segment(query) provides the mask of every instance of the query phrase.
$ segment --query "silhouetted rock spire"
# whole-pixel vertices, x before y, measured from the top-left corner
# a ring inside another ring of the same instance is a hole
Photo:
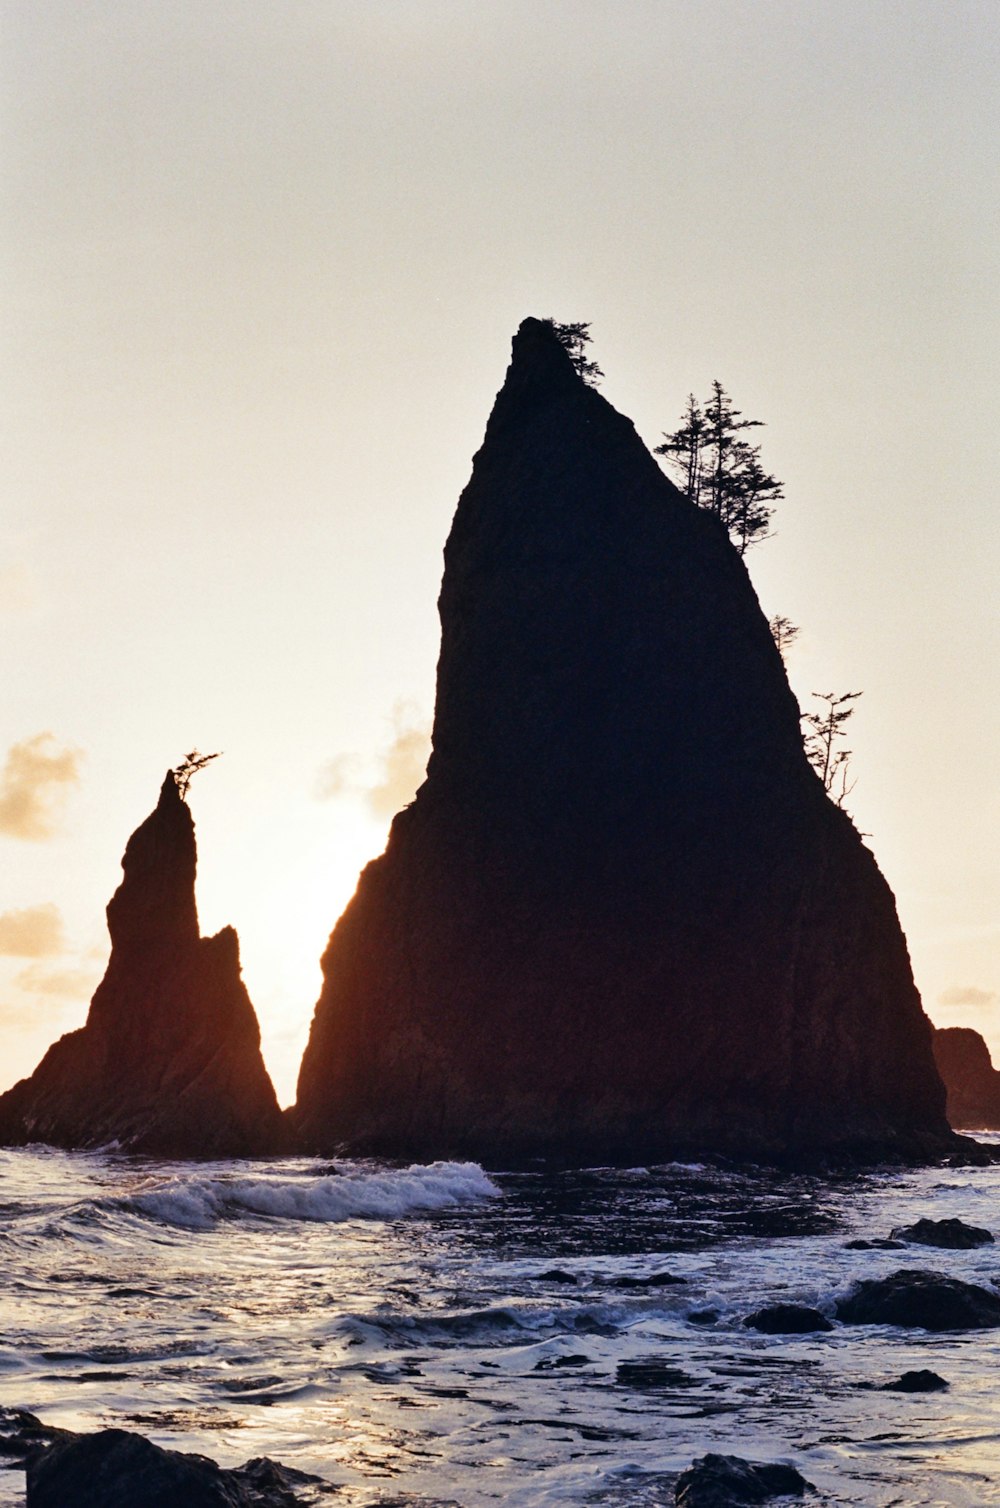
[[[993,1065],[988,1045],[980,1033],[970,1028],[938,1028],[934,1034],[934,1051],[936,1063],[947,1092],[947,1114],[950,1124],[956,1129],[1000,1129],[1000,1072]]]
[[[195,895],[196,847],[193,819],[171,771],[164,780],[156,808],[130,837],[122,861],[123,879],[107,908],[107,920],[113,948],[139,954],[150,948],[188,946],[198,941],[199,934]]]
[[[32,1076],[0,1097],[0,1143],[17,1144],[38,1141],[66,1147],[88,1147],[116,1142],[131,1150],[170,1156],[240,1156],[283,1151],[289,1140],[261,1054],[259,1026],[241,978],[237,934],[229,927],[210,938],[200,938],[195,901],[196,846],[193,820],[169,771],[155,809],[130,838],[123,859],[123,878],[106,911],[113,947],[105,977],[94,995],[86,1026],[57,1040]]]
[[[830,802],[803,752],[797,704],[743,564],[718,521],[691,505],[668,481],[627,420],[581,379],[547,322],[526,319],[513,341],[513,357],[446,544],[433,753],[417,800],[395,818],[385,855],[367,868],[323,958],[325,981],[300,1075],[296,1121],[309,1144],[418,1155],[652,1157],[698,1148],[747,1155],[843,1152],[916,1156],[949,1144],[943,1093],[891,893],[849,819]]]

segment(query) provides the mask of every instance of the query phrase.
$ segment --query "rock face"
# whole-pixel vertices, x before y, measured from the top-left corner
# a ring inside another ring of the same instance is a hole
[[[931,1271],[904,1268],[885,1278],[860,1281],[847,1299],[837,1301],[837,1318],[848,1324],[881,1324],[938,1331],[982,1329],[1000,1327],[1000,1296],[994,1291]]]
[[[891,1233],[891,1240],[947,1249],[970,1249],[983,1245],[994,1244],[995,1238],[988,1229],[967,1224],[956,1218],[936,1220],[922,1217],[910,1226],[894,1228]]]
[[[193,821],[172,774],[168,772],[155,810],[130,838],[122,861],[124,878],[106,910],[113,949],[105,977],[95,993],[85,1026],[57,1040],[34,1073],[0,1097],[0,1144],[46,1143],[78,1149],[117,1142],[129,1150],[163,1156],[232,1157],[285,1150],[289,1138],[260,1051],[259,1025],[240,975],[238,937],[230,927],[210,938],[200,938],[195,900],[196,847]]]
[[[812,1307],[793,1304],[777,1304],[757,1311],[744,1319],[744,1326],[768,1334],[802,1334],[832,1331],[834,1327],[826,1316]]]
[[[709,1454],[697,1460],[678,1477],[675,1487],[676,1508],[739,1508],[743,1505],[766,1503],[777,1497],[801,1497],[812,1488],[795,1468],[786,1464],[754,1463],[735,1456]]]
[[[947,1091],[947,1118],[955,1129],[1000,1129],[1000,1072],[993,1068],[988,1045],[976,1030],[958,1027],[937,1029],[934,1034],[934,1053],[938,1069]]]
[[[470,1155],[495,1161],[540,1154],[619,1161],[707,1149],[743,1156],[836,1153],[919,1156],[949,1145],[943,1095],[891,892],[848,817],[830,802],[803,752],[797,704],[743,564],[721,526],[673,488],[626,419],[581,380],[548,323],[527,319],[514,340],[513,358],[446,545],[433,754],[416,801],[395,818],[385,856],[369,865],[324,954],[325,981],[300,1074],[296,1121],[308,1145],[411,1155]]]
[[[137,1433],[109,1428],[96,1433],[69,1437],[28,1458],[26,1508],[141,1508],[258,1508],[298,1508],[304,1500],[295,1489],[311,1487],[318,1479],[261,1457],[241,1467],[224,1470],[208,1457],[162,1449]]]

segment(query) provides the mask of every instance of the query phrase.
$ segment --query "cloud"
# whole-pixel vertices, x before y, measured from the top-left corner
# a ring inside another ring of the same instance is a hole
[[[394,736],[391,743],[381,757],[381,776],[367,791],[367,804],[377,817],[390,817],[411,801],[424,778],[430,750],[430,727],[419,721],[415,721],[415,710],[398,702],[393,713]]]
[[[362,769],[362,762],[356,754],[342,754],[331,759],[322,766],[318,774],[315,793],[318,800],[328,800],[360,789],[359,777]]]
[[[13,982],[22,991],[28,994],[59,998],[63,1000],[87,1000],[92,996],[99,977],[93,969],[74,967],[55,969],[38,964],[30,964],[16,975]]]
[[[382,819],[392,816],[412,801],[425,775],[430,748],[430,725],[411,704],[397,701],[392,714],[393,731],[390,743],[377,757],[376,767],[363,779],[363,761],[355,754],[343,754],[327,762],[319,773],[316,789],[317,799],[329,799],[348,794],[360,794],[374,816]]]
[[[982,989],[972,986],[963,987],[953,986],[942,992],[938,998],[938,1003],[943,1006],[985,1008],[1000,1003],[1000,992]]]
[[[59,954],[64,947],[62,918],[58,908],[52,904],[43,904],[0,914],[0,955],[6,956],[40,958]]]
[[[41,841],[54,836],[68,790],[79,783],[82,754],[76,749],[60,748],[50,732],[43,732],[10,747],[0,777],[0,834],[28,841]]]

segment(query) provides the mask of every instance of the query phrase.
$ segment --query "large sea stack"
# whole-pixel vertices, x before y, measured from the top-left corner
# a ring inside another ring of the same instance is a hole
[[[282,1151],[289,1137],[261,1056],[259,1026],[240,974],[238,938],[230,927],[209,938],[200,937],[195,898],[196,845],[193,820],[173,773],[167,773],[156,808],[129,839],[122,862],[125,876],[106,910],[113,949],[107,971],[94,996],[85,1026],[58,1039],[33,1074],[0,1097],[0,1144],[41,1142],[72,1149],[115,1143],[131,1151],[178,1157],[234,1157]]]
[[[673,488],[625,418],[581,378],[548,321],[525,320],[446,545],[433,754],[417,799],[395,818],[385,855],[367,867],[323,957],[325,981],[300,1073],[296,1122],[308,1146],[401,1154],[628,1160],[704,1150],[744,1156],[925,1156],[950,1145],[942,1087],[891,892],[849,818],[829,800],[803,752],[798,707],[744,566],[722,527]]]
[[[955,1129],[1000,1129],[1000,1071],[994,1068],[988,1045],[980,1033],[970,1028],[938,1028],[934,1034],[934,1052],[937,1066],[947,1092],[946,1114],[950,1123]]]

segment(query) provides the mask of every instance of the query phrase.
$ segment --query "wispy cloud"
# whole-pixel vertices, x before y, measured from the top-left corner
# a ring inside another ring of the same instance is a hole
[[[32,907],[0,913],[0,955],[33,958],[49,957],[61,953],[64,946],[62,917],[55,904],[42,904]]]
[[[0,834],[28,841],[42,841],[55,835],[68,791],[79,783],[82,755],[79,750],[59,746],[51,732],[45,731],[9,748],[0,777]]]
[[[56,998],[65,1001],[89,1000],[95,989],[100,976],[95,969],[75,966],[56,968],[36,963],[29,965],[14,976],[14,984],[22,991],[28,994]]]
[[[315,793],[318,800],[329,800],[364,788],[362,780],[363,762],[358,755],[351,754],[341,754],[324,763],[317,776]]]
[[[1000,992],[993,990],[986,990],[972,986],[953,986],[943,991],[938,998],[938,1002],[941,1006],[986,1008],[1000,1003]]]
[[[320,770],[316,787],[317,799],[326,800],[349,794],[361,795],[372,814],[381,819],[392,816],[411,801],[424,778],[430,747],[430,725],[412,704],[398,701],[393,710],[391,740],[366,772],[365,762],[356,754],[342,754],[328,761]]]

